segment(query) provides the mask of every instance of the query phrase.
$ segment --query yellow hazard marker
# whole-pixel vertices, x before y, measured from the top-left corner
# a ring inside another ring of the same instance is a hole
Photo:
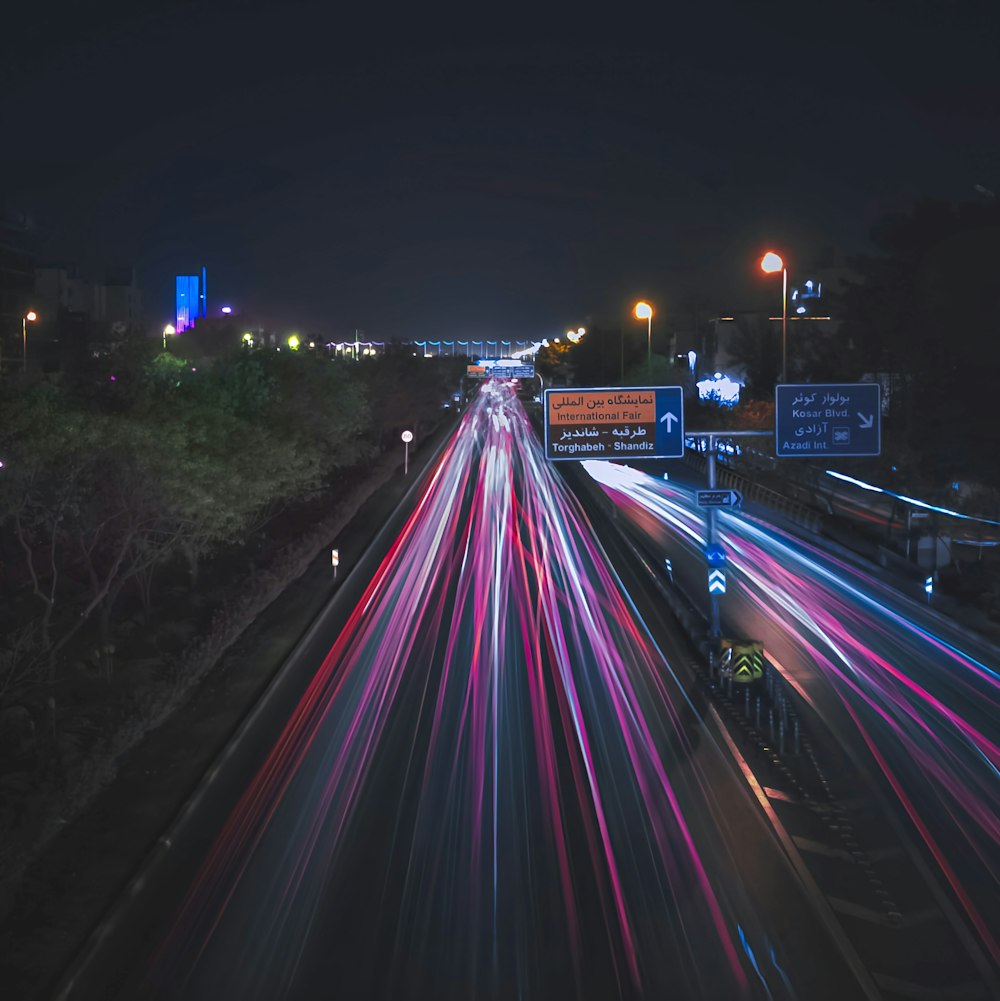
[[[734,683],[748,684],[763,677],[764,661],[764,650],[763,643],[759,641],[721,639],[720,644],[722,652],[722,663],[723,671],[731,674]]]

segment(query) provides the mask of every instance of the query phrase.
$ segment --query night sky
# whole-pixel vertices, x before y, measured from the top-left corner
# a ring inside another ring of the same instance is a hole
[[[546,336],[589,319],[617,322],[637,295],[651,297],[663,313],[738,307],[762,294],[755,254],[767,244],[786,250],[790,265],[864,250],[871,222],[925,194],[974,200],[976,184],[1000,193],[1000,83],[997,3],[922,2],[819,5],[706,3],[649,19],[562,22],[510,9],[466,8],[461,21],[437,21],[425,10],[399,22],[388,6],[362,19],[329,4],[213,5],[150,3],[5,14],[0,102],[4,141],[0,194],[5,205],[30,211],[39,258],[78,261],[98,274],[108,265],[136,263],[151,323],[171,319],[173,275],[208,265],[210,300],[230,301],[266,321],[333,334],[361,327],[369,337]]]

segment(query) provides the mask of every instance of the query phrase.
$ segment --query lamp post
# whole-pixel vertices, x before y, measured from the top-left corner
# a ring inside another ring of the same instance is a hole
[[[23,361],[22,370],[26,372],[26,344],[27,340],[26,336],[27,322],[36,322],[38,317],[35,311],[31,310],[22,316]]]
[[[638,301],[634,307],[634,314],[637,319],[647,319],[647,338],[648,342],[647,365],[651,370],[651,319],[653,312],[651,305],[644,301]]]
[[[167,337],[172,336],[176,334],[176,329],[172,324],[167,324],[163,329],[163,350],[166,351],[167,347]]]
[[[781,383],[785,384],[787,377],[787,270],[781,257],[776,252],[768,251],[763,256],[760,263],[762,271],[769,274],[781,271],[782,275],[782,370]]]

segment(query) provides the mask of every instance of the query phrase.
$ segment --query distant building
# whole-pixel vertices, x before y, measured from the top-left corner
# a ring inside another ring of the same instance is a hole
[[[175,330],[179,334],[193,326],[199,318],[207,317],[207,270],[203,266],[199,280],[199,275],[180,275],[176,277],[175,310]]]
[[[109,324],[115,333],[128,333],[139,329],[142,321],[142,295],[135,282],[134,268],[115,268],[108,272],[103,282],[92,282],[83,276],[76,264],[59,264],[37,268],[34,277],[34,285],[39,310],[48,318],[56,319],[61,316]]]
[[[130,267],[113,269],[108,272],[103,285],[95,289],[100,299],[98,318],[111,324],[113,328],[134,331],[139,329],[142,319],[142,294],[136,283],[134,269]]]
[[[20,336],[21,318],[26,311],[36,306],[34,299],[34,281],[35,259],[28,238],[30,227],[27,214],[0,208],[0,338],[5,338],[14,331]]]
[[[36,268],[34,279],[34,289],[37,295],[39,310],[47,317],[53,317],[61,312],[95,319],[97,303],[93,284],[81,277],[78,267],[70,263]]]

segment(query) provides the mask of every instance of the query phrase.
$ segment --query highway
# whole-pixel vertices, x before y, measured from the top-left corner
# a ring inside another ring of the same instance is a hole
[[[938,905],[951,913],[983,979],[995,989],[1000,957],[1000,656],[989,643],[964,631],[929,607],[899,592],[855,560],[833,553],[820,539],[777,527],[764,509],[748,504],[746,513],[720,512],[717,535],[727,551],[727,591],[720,601],[723,635],[764,640],[767,656],[841,753],[835,780],[847,791],[878,798],[939,889]],[[704,521],[684,472],[668,481],[617,464],[583,463],[654,551],[659,562],[670,559],[675,582],[704,609],[707,605]]]
[[[325,652],[308,666],[308,680],[284,712],[261,712],[221,761],[151,865],[60,992],[59,998],[239,999],[320,998],[847,998],[877,996],[750,794],[739,755],[679,664],[687,653],[661,613],[640,614],[573,496],[547,464],[525,413],[508,385],[487,385],[428,474],[411,513],[347,617],[323,623],[306,648]],[[231,805],[212,783],[240,788]]]

